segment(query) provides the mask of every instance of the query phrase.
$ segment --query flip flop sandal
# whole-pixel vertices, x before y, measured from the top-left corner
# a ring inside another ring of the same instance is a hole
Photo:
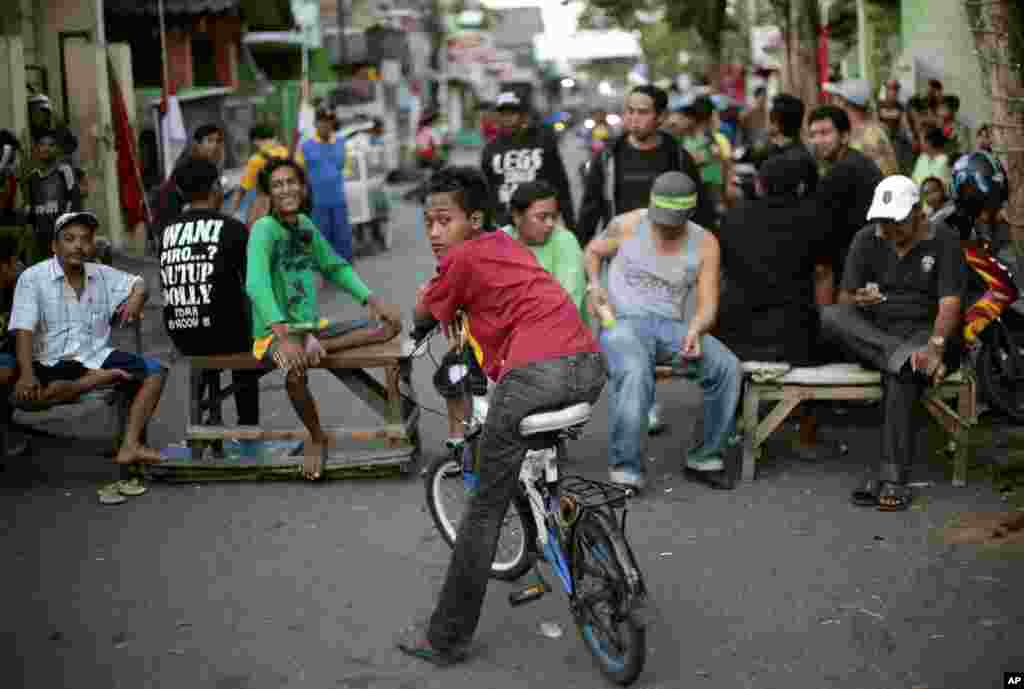
[[[127,501],[127,497],[121,494],[119,490],[119,482],[115,482],[101,487],[97,491],[100,504],[107,505],[116,505],[121,504]]]
[[[867,479],[860,487],[851,493],[850,500],[853,505],[863,507],[878,507],[879,503],[879,482],[875,479]]]
[[[122,496],[131,497],[137,497],[146,493],[148,489],[140,479],[136,478],[118,481],[116,485],[118,491]]]
[[[880,511],[890,512],[903,511],[907,510],[911,505],[913,498],[911,490],[906,485],[890,482],[883,482],[881,490],[878,496],[878,502],[877,509]],[[890,501],[887,505],[884,500]]]

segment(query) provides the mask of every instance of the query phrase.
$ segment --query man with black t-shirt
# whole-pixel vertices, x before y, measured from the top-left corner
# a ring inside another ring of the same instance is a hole
[[[840,283],[847,252],[854,236],[864,225],[864,220],[873,198],[875,189],[883,177],[877,165],[863,153],[850,148],[851,124],[847,113],[835,106],[822,106],[812,112],[809,119],[810,141],[817,159],[826,166],[826,171],[818,183],[817,197],[831,222],[829,236],[834,240],[826,256],[822,256],[816,269],[817,291],[819,303],[834,303],[834,286]]]
[[[495,210],[496,226],[512,224],[510,201],[519,184],[541,180],[555,188],[564,225],[571,230],[576,228],[569,182],[559,150],[557,139],[549,129],[529,125],[529,110],[516,93],[509,91],[499,95],[495,108],[499,127],[497,139],[484,148],[481,161],[481,169],[486,176],[492,197],[492,206]]]
[[[164,298],[164,324],[176,348],[187,356],[205,356],[252,351],[250,305],[245,292],[247,229],[242,223],[218,211],[224,201],[217,167],[207,159],[193,157],[174,173],[174,181],[187,203],[184,212],[159,229],[161,276]],[[240,425],[259,425],[259,371],[232,371],[236,388],[235,399]]]
[[[681,171],[692,180],[700,180],[700,173],[692,157],[669,135],[659,130],[666,115],[668,99],[665,90],[649,85],[635,87],[626,98],[624,124],[626,134],[611,143],[593,160],[586,178],[576,234],[581,246],[585,246],[595,235],[602,223],[607,224],[617,215],[648,206],[654,180],[664,172]],[[698,181],[698,204],[694,222],[706,227],[713,227],[715,215],[704,186]]]

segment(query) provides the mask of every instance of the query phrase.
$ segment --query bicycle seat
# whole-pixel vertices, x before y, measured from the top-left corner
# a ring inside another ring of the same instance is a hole
[[[522,419],[519,428],[520,434],[525,437],[542,433],[548,433],[570,428],[587,422],[590,418],[592,411],[592,406],[588,403],[579,403],[564,408],[551,411],[532,414]]]

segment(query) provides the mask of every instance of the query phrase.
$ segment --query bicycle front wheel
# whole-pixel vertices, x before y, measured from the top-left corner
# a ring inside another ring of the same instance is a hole
[[[637,614],[630,606],[632,581],[640,581],[631,558],[624,560],[622,555],[628,552],[619,530],[611,520],[594,511],[586,515],[576,528],[573,538],[574,568],[577,602],[574,612],[574,617],[582,638],[605,676],[623,687],[632,684],[642,671],[646,656],[646,628]]]
[[[449,547],[453,547],[460,522],[468,510],[469,497],[463,479],[461,462],[451,455],[436,458],[428,468],[425,477],[425,483],[428,505],[434,524]],[[528,532],[522,520],[530,515],[521,515],[513,500],[504,516],[497,548],[490,572],[492,578],[511,582],[522,577],[532,567],[527,547]]]

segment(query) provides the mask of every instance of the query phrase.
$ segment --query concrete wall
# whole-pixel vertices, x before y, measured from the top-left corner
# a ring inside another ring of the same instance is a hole
[[[17,36],[0,36],[0,83],[6,84],[6,88],[0,88],[0,128],[12,130],[19,138],[25,138],[27,129],[27,95],[25,81],[25,64],[22,39]]]
[[[961,116],[973,130],[982,122],[990,120],[992,115],[990,95],[975,50],[974,38],[970,30],[963,0],[902,0],[901,21],[903,52],[898,68],[903,89],[913,93],[925,90],[930,77],[943,81],[945,93],[957,95],[961,101]]]

